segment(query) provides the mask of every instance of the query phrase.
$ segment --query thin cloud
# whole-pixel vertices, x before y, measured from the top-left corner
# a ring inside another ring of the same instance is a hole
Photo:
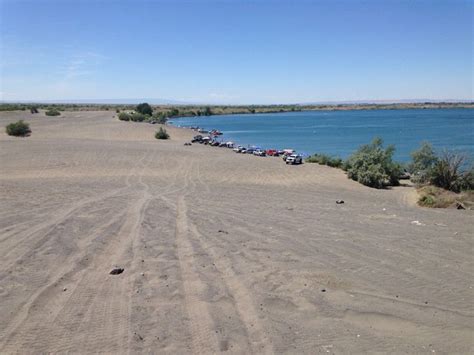
[[[64,80],[69,80],[75,78],[84,76],[88,76],[96,72],[98,68],[103,61],[106,57],[101,54],[94,52],[85,52],[72,56],[61,72]]]

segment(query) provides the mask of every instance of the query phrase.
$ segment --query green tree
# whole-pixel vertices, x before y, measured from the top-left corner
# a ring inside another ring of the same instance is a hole
[[[426,142],[423,142],[418,150],[416,150],[411,153],[412,161],[408,166],[408,171],[413,175],[412,180],[417,183],[424,183],[429,182],[433,169],[438,162],[438,158],[435,153],[430,143]]]
[[[153,110],[151,106],[147,103],[141,103],[136,106],[136,111],[142,114],[151,116],[153,114]]]
[[[211,116],[213,113],[210,107],[208,106],[206,106],[203,113],[204,116]]]
[[[345,164],[345,168],[348,174],[348,177],[365,185],[370,187],[379,188],[392,185],[399,185],[399,178],[402,170],[400,165],[392,160],[395,147],[391,145],[384,149],[382,138],[375,138],[370,144],[361,146],[356,152],[349,157]]]

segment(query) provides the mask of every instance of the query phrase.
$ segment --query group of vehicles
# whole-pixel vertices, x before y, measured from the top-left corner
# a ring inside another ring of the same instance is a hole
[[[242,154],[251,154],[256,156],[265,157],[265,156],[282,157],[286,164],[292,165],[303,164],[303,157],[295,152],[295,150],[291,149],[277,150],[273,149],[269,149],[265,150],[259,147],[252,146],[246,147],[240,145],[236,146],[231,141],[225,142],[224,141],[220,142],[216,140],[211,136],[196,135],[191,142],[194,143],[198,143],[212,146],[229,148],[233,149],[234,152]]]

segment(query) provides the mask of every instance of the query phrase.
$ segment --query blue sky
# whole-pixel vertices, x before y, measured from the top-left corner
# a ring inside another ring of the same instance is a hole
[[[56,100],[138,98],[162,98],[187,102],[244,104],[251,103],[282,103],[363,100],[438,99],[473,99],[473,1],[414,1],[297,1],[269,1],[197,0],[193,1],[35,0],[0,0],[1,42],[0,53],[0,100]]]

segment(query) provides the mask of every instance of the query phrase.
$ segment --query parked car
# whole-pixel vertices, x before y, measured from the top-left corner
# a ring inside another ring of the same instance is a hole
[[[267,150],[266,151],[266,155],[271,156],[278,156],[278,151],[273,149],[269,149]]]
[[[242,151],[242,150],[246,149],[242,146],[238,146],[234,148],[233,147],[233,151],[237,153],[241,153]]]
[[[196,135],[196,137],[195,135],[191,141],[193,143],[198,142],[202,142],[203,136],[201,135]]]
[[[303,160],[302,156],[297,154],[292,154],[288,156],[285,161],[287,165],[288,164],[294,165],[297,164],[302,164]]]
[[[292,155],[296,153],[295,150],[291,149],[284,149],[282,152],[281,150],[282,154],[282,158],[285,162],[287,158]]]
[[[266,156],[266,152],[263,150],[256,150],[252,153],[257,156],[262,156],[262,157]]]

